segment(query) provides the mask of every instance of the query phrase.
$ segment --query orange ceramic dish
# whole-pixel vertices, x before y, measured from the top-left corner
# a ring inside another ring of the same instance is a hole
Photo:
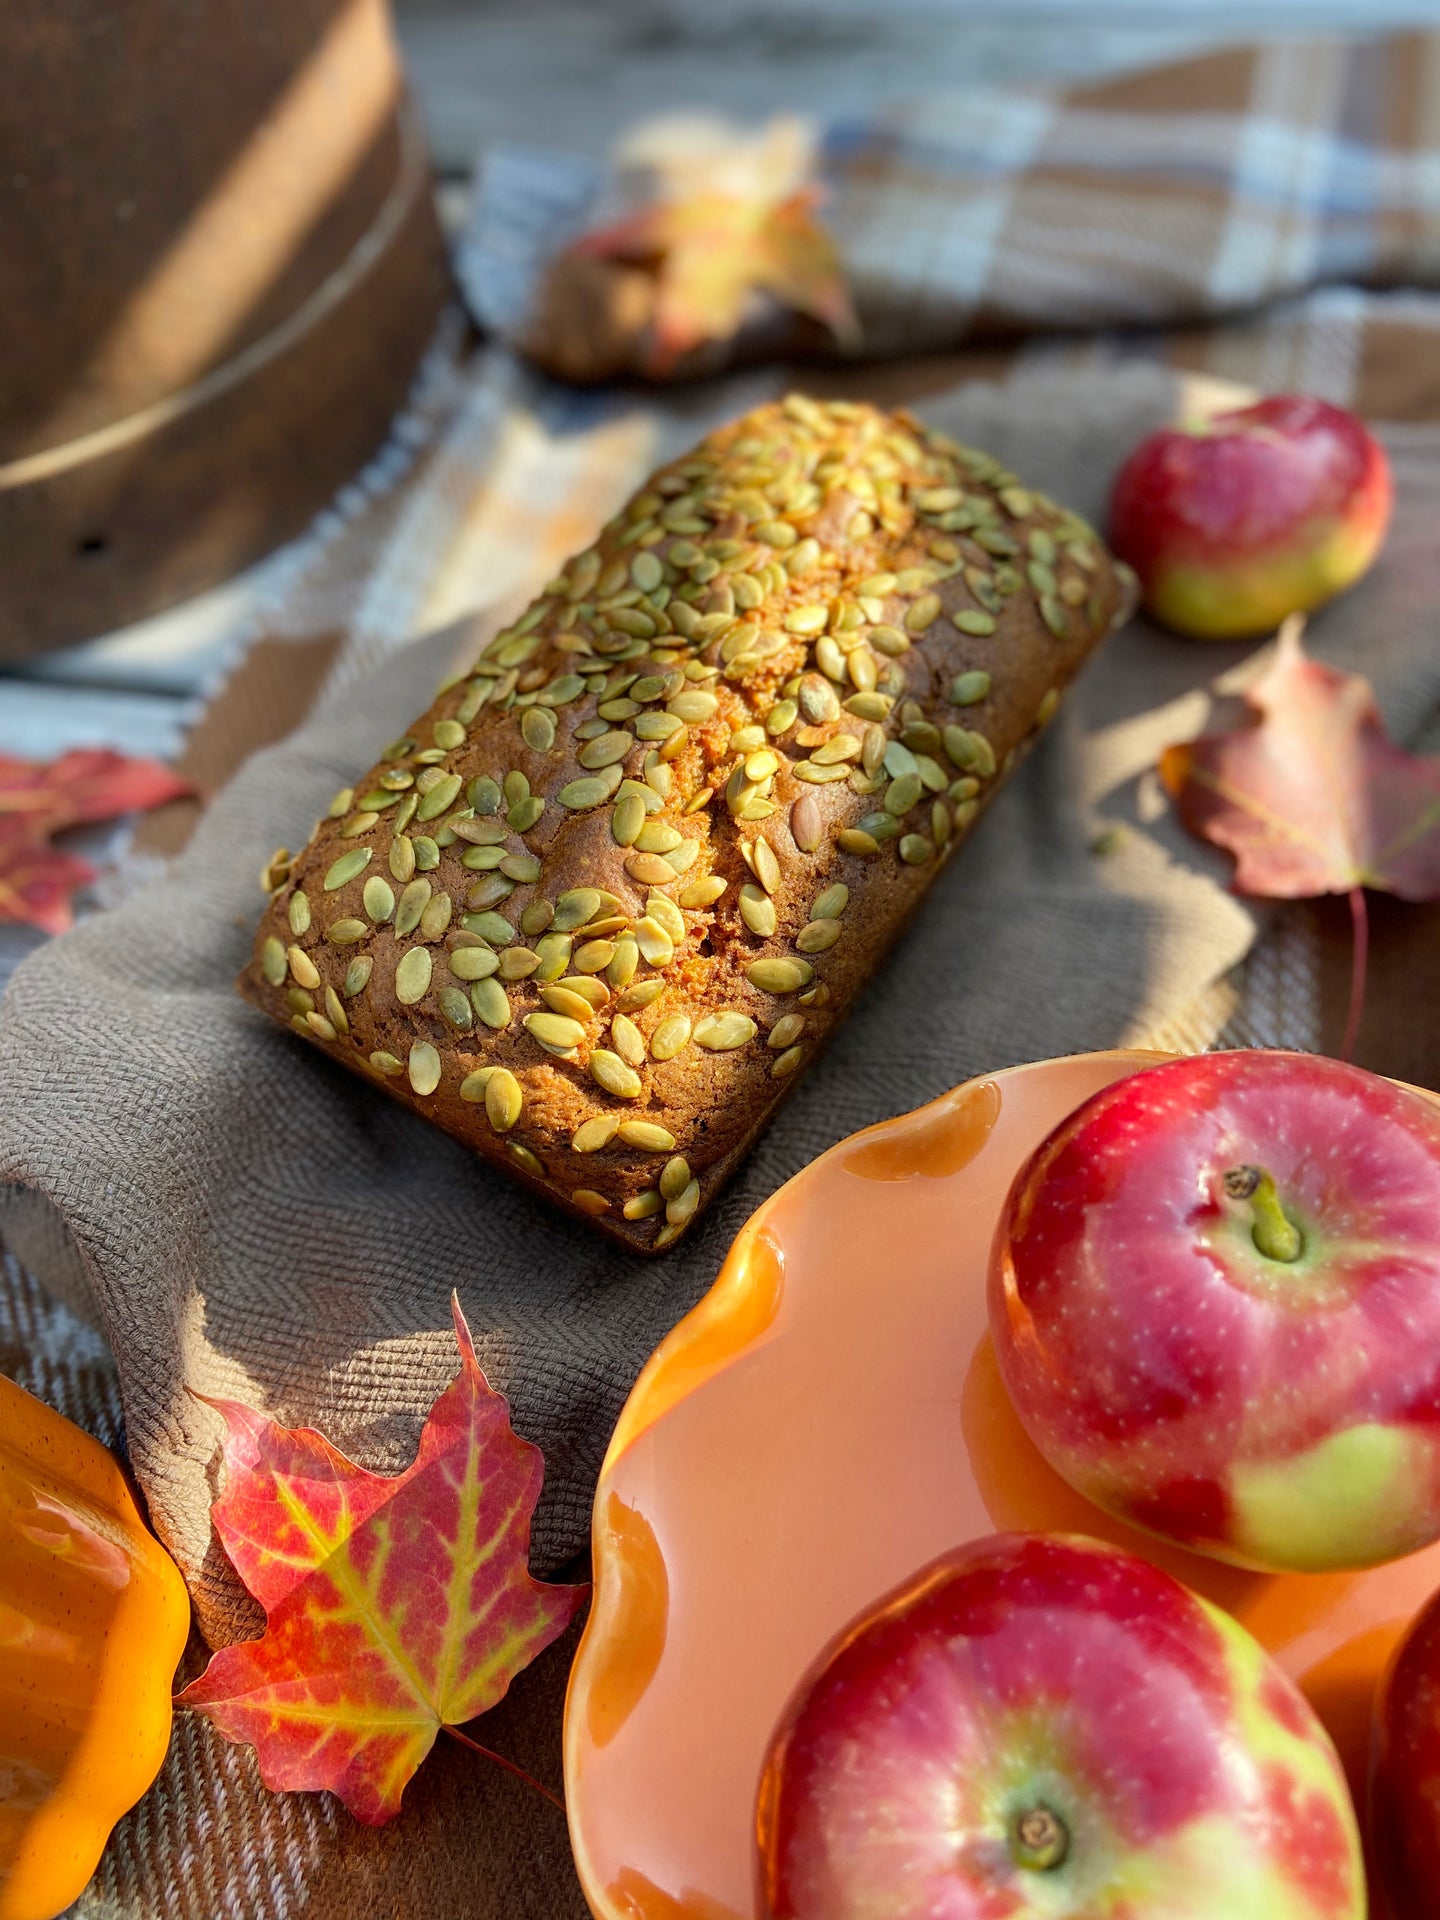
[[[1021,1429],[1002,1389],[986,1325],[985,1276],[992,1233],[1013,1173],[1050,1129],[1092,1093],[1160,1056],[1113,1052],[1007,1070],[836,1146],[768,1201],[741,1232],[712,1291],[656,1351],[629,1397],[600,1475],[594,1515],[596,1598],[572,1675],[564,1736],[572,1848],[597,1920],[752,1920],[754,1800],[766,1740],[796,1681],[829,1638],[865,1605],[947,1547],[994,1530],[1064,1528],[1110,1539],[1143,1553],[1237,1616],[1299,1682],[1338,1743],[1361,1801],[1371,1697],[1378,1671],[1406,1621],[1440,1583],[1440,1545],[1387,1567],[1351,1574],[1274,1577],[1230,1568],[1142,1538],[1088,1505],[1050,1471]]]
[[[0,1376],[0,1920],[47,1920],[70,1904],[91,1877],[112,1824],[147,1790],[165,1755],[171,1724],[171,1680],[188,1634],[189,1603],[177,1568],[144,1526],[119,1464],[97,1442],[8,1380]]]

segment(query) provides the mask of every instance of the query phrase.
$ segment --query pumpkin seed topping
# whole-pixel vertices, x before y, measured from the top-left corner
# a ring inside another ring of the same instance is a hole
[[[499,1135],[510,1131],[520,1119],[524,1106],[522,1090],[514,1074],[504,1067],[496,1067],[490,1073],[484,1088],[484,1102],[491,1129]]]
[[[337,858],[328,869],[323,884],[324,892],[336,891],[358,876],[369,864],[373,856],[373,849],[369,847],[357,847],[349,850]]]
[[[612,1050],[598,1048],[591,1051],[588,1063],[589,1072],[594,1080],[606,1091],[620,1098],[631,1099],[637,1098],[643,1089],[639,1074]]]
[[[757,1029],[755,1021],[749,1017],[736,1011],[727,1009],[703,1016],[694,1025],[692,1037],[695,1044],[709,1051],[731,1051],[743,1046],[756,1036]]]

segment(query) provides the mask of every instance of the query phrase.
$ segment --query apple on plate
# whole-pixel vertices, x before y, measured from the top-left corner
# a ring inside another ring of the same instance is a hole
[[[1386,452],[1355,416],[1321,400],[1291,393],[1155,433],[1135,448],[1118,475],[1111,499],[1110,526],[1112,547],[1138,574],[1146,608],[1180,634],[1233,640],[1273,630],[1288,613],[1311,611],[1362,577],[1378,553],[1389,523],[1393,488]]]
[[[1440,1102],[1357,1068],[1310,1054],[1238,1050],[1182,1059],[1144,1069],[1093,1096],[1051,1133],[1017,1175],[1003,1210],[991,1258],[988,1313],[1001,1373],[1023,1426],[1061,1477],[1109,1513],[1189,1547],[1247,1567],[1299,1571],[1360,1567],[1399,1557],[1440,1538]]]
[[[1393,1654],[1378,1688],[1372,1743],[1371,1828],[1376,1862],[1388,1900],[1391,1920],[1435,1920],[1440,1913],[1440,1597],[1438,1593],[1418,1614]]]
[[[1095,1541],[1064,1535],[1002,1535],[965,1545],[922,1570],[845,1630],[805,1677],[782,1718],[767,1755],[758,1801],[759,1907],[764,1920],[1363,1920],[1366,1904],[1358,1834],[1337,1757],[1306,1701],[1239,1624],[1147,1562]]]

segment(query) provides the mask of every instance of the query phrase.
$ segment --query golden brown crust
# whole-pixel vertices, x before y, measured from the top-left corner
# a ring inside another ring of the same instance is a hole
[[[266,876],[274,893],[240,989],[260,1006],[508,1170],[642,1252],[668,1246],[701,1210],[869,978],[933,879],[1125,599],[1125,582],[1090,530],[997,466],[900,414],[794,397],[736,420],[662,471],[334,808],[295,861],[279,855]]]

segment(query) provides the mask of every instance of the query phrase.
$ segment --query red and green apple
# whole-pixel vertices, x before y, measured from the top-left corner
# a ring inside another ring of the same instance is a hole
[[[1148,611],[1178,633],[1230,640],[1272,631],[1288,613],[1311,611],[1353,583],[1370,567],[1384,539],[1392,505],[1392,479],[1386,452],[1355,416],[1324,401],[1291,393],[1155,433],[1137,447],[1118,474],[1111,499],[1110,530],[1115,552],[1136,570]]]
[[[996,1232],[988,1304],[1000,1371],[1023,1426],[1060,1475],[1107,1512],[1186,1546],[1247,1567],[1299,1571],[1360,1567],[1399,1557],[1440,1538],[1440,1102],[1355,1067],[1312,1055],[1236,1050],[1151,1066],[1097,1094],[1057,1127],[1016,1176]]]
[[[1379,1686],[1374,1727],[1371,1791],[1371,1831],[1377,1867],[1389,1905],[1388,1920],[1435,1920],[1440,1913],[1440,1597],[1438,1593],[1420,1612],[1397,1647]]]
[[[1366,1901],[1355,1819],[1334,1750],[1304,1698],[1235,1621],[1145,1561],[1097,1542],[1065,1535],[1005,1535],[965,1545],[922,1570],[845,1630],[812,1667],[783,1715],[767,1755],[758,1804],[759,1909],[764,1920],[1364,1920]]]

